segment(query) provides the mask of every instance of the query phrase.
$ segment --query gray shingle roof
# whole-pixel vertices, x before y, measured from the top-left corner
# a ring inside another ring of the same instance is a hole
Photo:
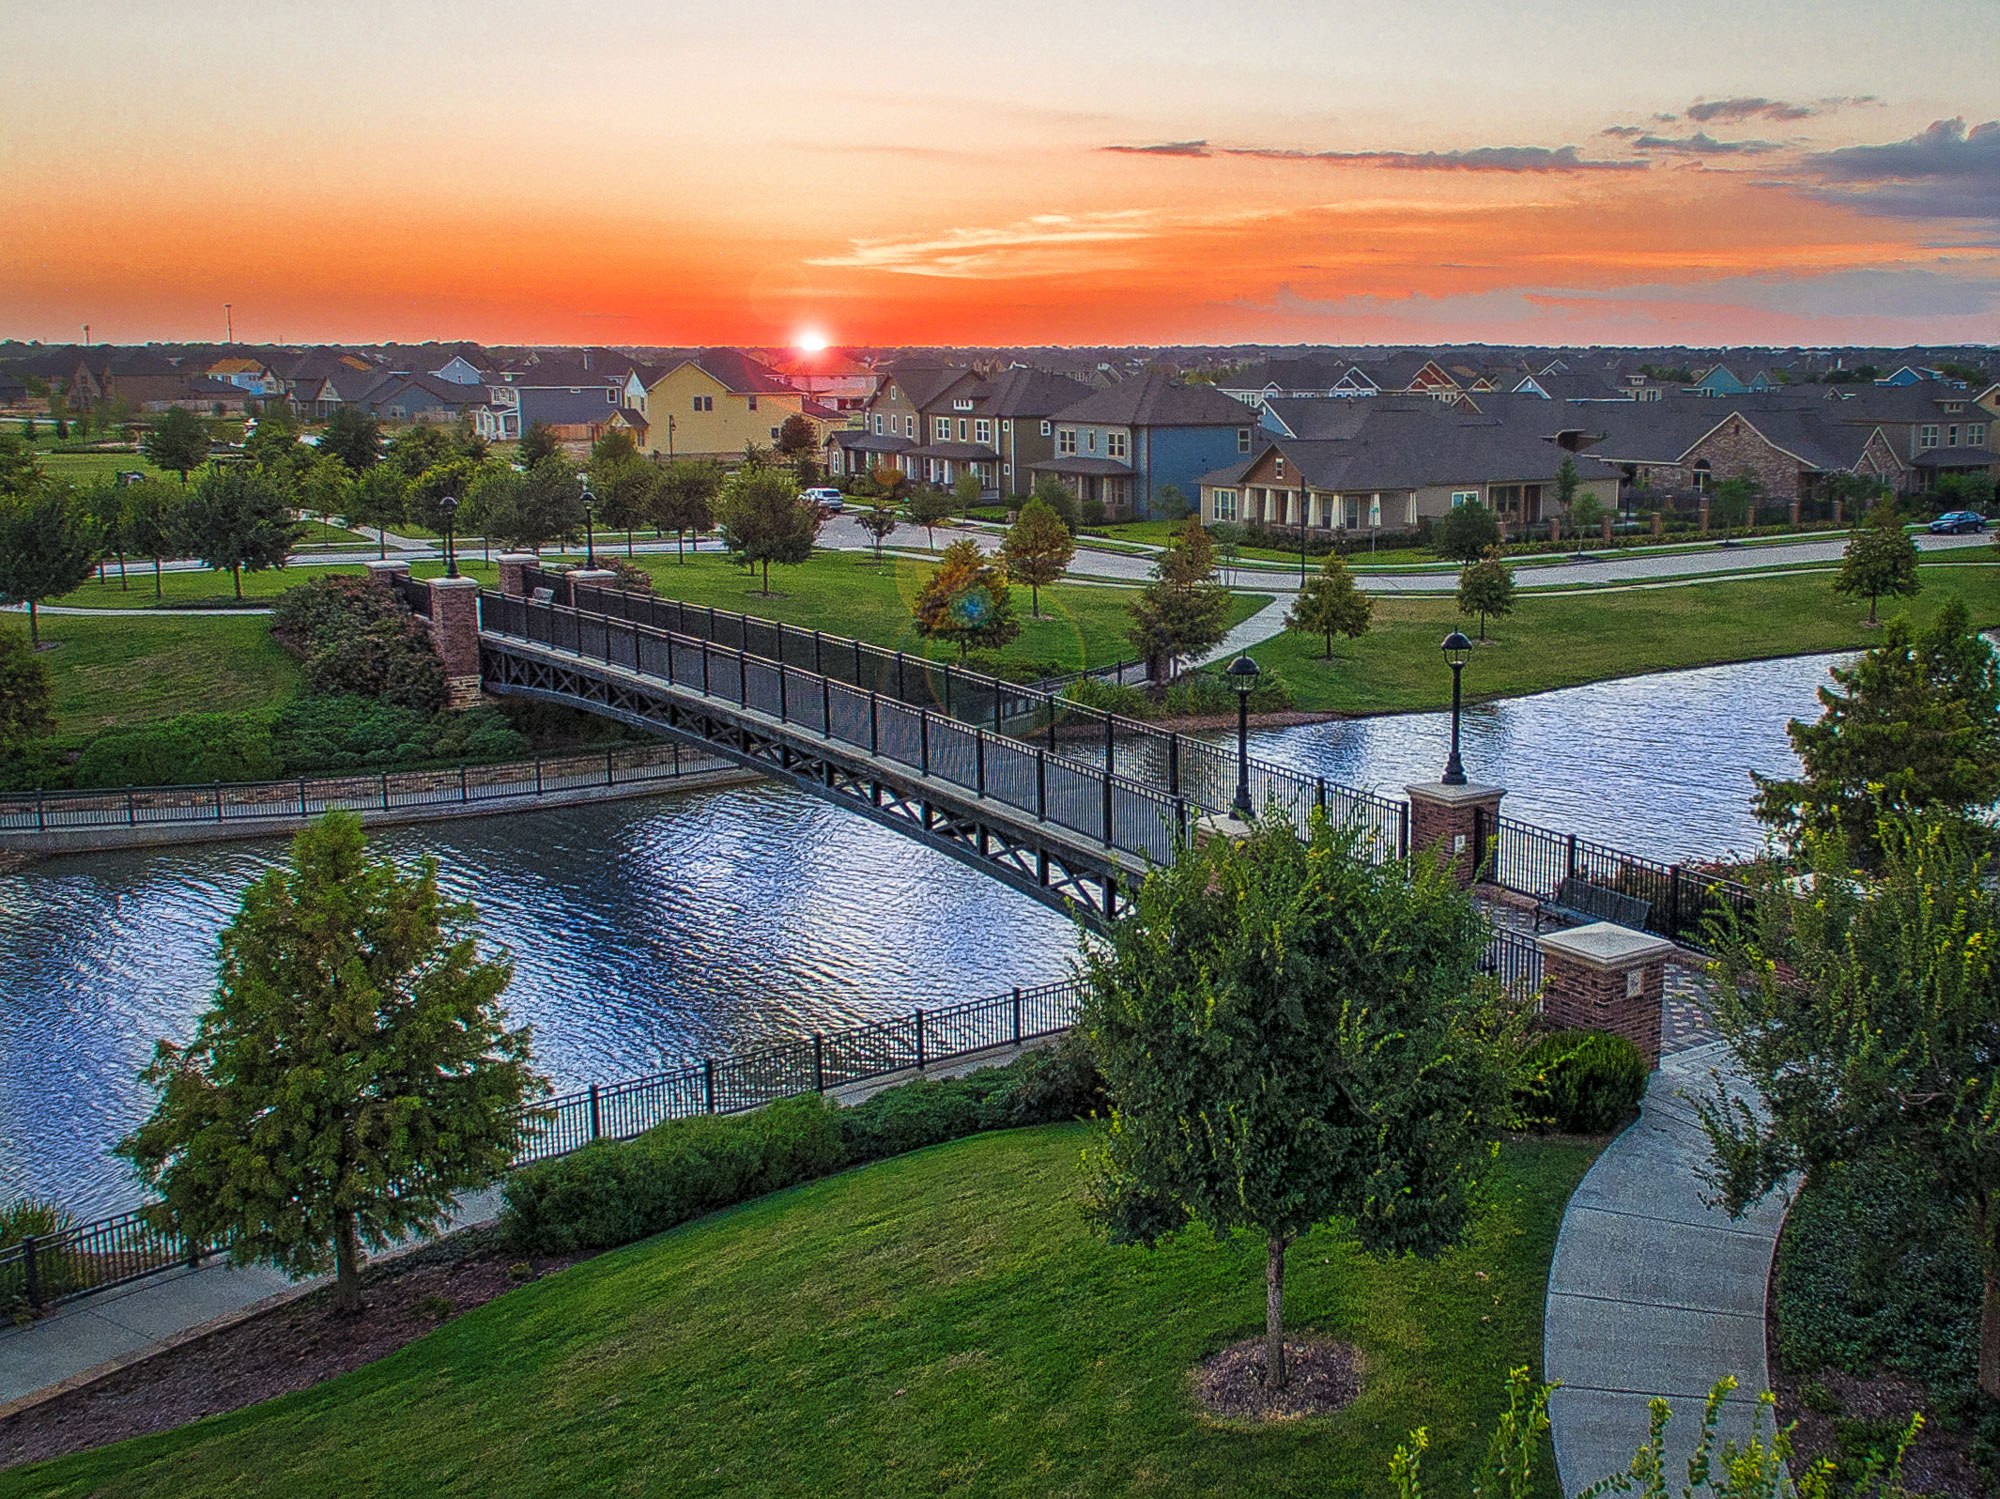
[[[1254,426],[1256,417],[1242,404],[1213,386],[1185,386],[1158,372],[1147,372],[1095,393],[1056,413],[1057,421],[1142,427],[1177,426]]]

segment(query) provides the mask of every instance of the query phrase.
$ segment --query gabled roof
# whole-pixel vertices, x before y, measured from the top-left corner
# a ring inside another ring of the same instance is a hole
[[[1343,423],[1347,436],[1309,439],[1271,437],[1249,459],[1201,482],[1235,484],[1275,450],[1290,462],[1310,487],[1327,491],[1393,491],[1454,484],[1553,482],[1565,457],[1572,459],[1580,479],[1616,479],[1621,471],[1589,457],[1570,454],[1529,427],[1508,425],[1497,418],[1462,412],[1439,402],[1376,400],[1321,404],[1355,407]]]
[[[975,411],[982,415],[1001,418],[1047,418],[1089,396],[1091,392],[1088,386],[1065,375],[1037,368],[1018,366],[996,374],[980,388],[975,397]]]
[[[977,379],[976,373],[968,368],[922,364],[912,365],[900,363],[891,367],[878,391],[878,395],[894,386],[902,399],[920,410],[927,408],[955,385],[969,378]]]
[[[731,348],[705,349],[673,366],[667,373],[691,363],[718,381],[730,394],[799,394],[796,388],[768,366],[739,350]]]
[[[1143,427],[1202,426],[1254,426],[1255,416],[1244,405],[1215,387],[1203,385],[1185,386],[1160,373],[1149,371],[1092,394],[1055,414],[1059,421]]]

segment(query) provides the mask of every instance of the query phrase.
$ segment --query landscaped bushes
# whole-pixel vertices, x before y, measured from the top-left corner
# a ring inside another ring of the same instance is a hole
[[[1648,1067],[1639,1049],[1628,1039],[1600,1031],[1576,1030],[1547,1034],[1531,1044],[1524,1058],[1531,1078],[1517,1099],[1527,1117],[1561,1132],[1588,1135],[1606,1134],[1620,1125],[1635,1111],[1648,1083]]]
[[[1101,1106],[1103,1086],[1086,1047],[1079,1038],[1065,1037],[1061,1044],[961,1078],[915,1081],[884,1090],[846,1110],[814,1094],[787,1099],[747,1114],[669,1121],[627,1142],[602,1142],[514,1173],[506,1183],[503,1228],[522,1248],[541,1253],[566,1253],[630,1243],[725,1206],[857,1164],[990,1129],[1066,1120]]]
[[[1156,695],[1144,688],[1108,682],[1097,678],[1081,678],[1064,688],[1061,696],[1080,705],[1134,719],[1234,715],[1237,710],[1237,693],[1219,673],[1199,670],[1182,676]],[[1294,706],[1289,686],[1275,670],[1264,670],[1250,696],[1249,706],[1252,713],[1281,712]]]
[[[81,788],[175,785],[268,780],[282,773],[272,747],[269,720],[262,714],[186,714],[162,723],[101,731],[84,745],[72,773],[72,785]]]
[[[286,776],[411,767],[429,762],[494,761],[524,758],[533,752],[528,739],[515,730],[505,713],[487,705],[451,714],[427,713],[376,699],[346,694],[297,699],[281,710],[270,729],[271,745],[281,773]]]
[[[446,701],[445,673],[427,634],[401,600],[369,579],[331,574],[287,590],[279,599],[271,622],[273,635],[304,658],[306,677],[316,694],[355,694],[426,712],[440,711]]]

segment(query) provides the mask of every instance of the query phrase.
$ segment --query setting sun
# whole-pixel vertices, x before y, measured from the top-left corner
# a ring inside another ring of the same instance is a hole
[[[796,348],[805,353],[816,353],[824,351],[829,346],[829,340],[823,333],[815,329],[807,329],[800,332],[794,340]]]

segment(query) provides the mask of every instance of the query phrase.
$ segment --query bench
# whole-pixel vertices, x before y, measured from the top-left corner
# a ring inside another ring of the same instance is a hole
[[[1575,877],[1562,879],[1555,896],[1538,901],[1536,908],[1536,928],[1538,932],[1543,916],[1555,916],[1580,924],[1603,921],[1641,931],[1645,930],[1651,903]]]

